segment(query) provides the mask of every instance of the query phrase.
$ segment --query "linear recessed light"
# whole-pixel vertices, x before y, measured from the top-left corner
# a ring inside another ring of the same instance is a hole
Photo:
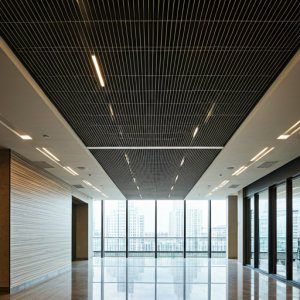
[[[125,155],[126,160],[129,166],[130,162],[129,164],[129,159],[127,155],[127,154],[125,154]]]
[[[36,149],[51,160],[62,167],[58,162],[57,160],[56,160],[48,154],[41,149],[40,148],[36,148]]]
[[[89,182],[86,180],[82,180],[82,182],[83,182],[94,189],[99,192],[104,196],[107,198],[109,197],[106,195],[100,190],[94,186]]]
[[[256,161],[260,160],[260,159],[274,149],[274,147],[270,148],[267,152],[265,152],[259,157],[254,161]]]
[[[41,148],[48,153],[50,156],[51,154],[51,158],[52,156],[55,160],[60,161],[57,157],[56,157],[49,151],[45,148]]]
[[[268,150],[268,147],[265,148],[260,152],[253,158],[252,157],[251,161],[255,161],[256,159],[257,158],[266,151]]]
[[[109,104],[110,111],[112,118],[114,115],[113,110],[111,104]]]
[[[211,194],[216,191],[226,185],[229,181],[230,180],[226,180],[224,181],[223,181],[220,185],[213,189],[210,193],[205,196],[206,197],[211,196],[209,195],[213,195]]]
[[[244,168],[246,167],[244,166],[243,166],[240,168],[232,174],[232,176],[237,175],[235,174],[240,173],[238,172]]]
[[[300,121],[299,121],[290,128],[283,134],[278,137],[277,139],[286,139],[300,129]]]
[[[199,128],[197,126],[193,134],[193,139],[195,137],[197,133]]]
[[[102,77],[98,63],[95,55],[92,55],[92,57],[96,70],[98,76],[100,81],[101,86],[104,87],[104,81]]]
[[[76,173],[68,169],[68,167],[63,167],[63,169],[64,169],[74,176],[79,175],[77,173],[75,174]]]
[[[74,170],[67,166],[67,170],[68,169],[76,175],[80,175],[74,171]]]
[[[32,138],[28,135],[23,132],[16,126],[10,122],[0,114],[0,123],[6,127],[8,129],[24,140],[31,140]]]
[[[183,158],[180,165],[181,167],[183,165],[185,158]]]

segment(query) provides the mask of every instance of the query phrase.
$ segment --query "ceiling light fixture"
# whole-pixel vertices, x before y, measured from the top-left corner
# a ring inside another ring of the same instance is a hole
[[[0,123],[6,127],[8,129],[24,140],[31,140],[32,138],[28,135],[23,132],[16,126],[10,122],[6,119],[0,114]]]
[[[56,160],[47,153],[42,150],[43,149],[37,148],[36,149],[51,160],[60,166],[63,167],[61,164],[59,164],[57,160]]]
[[[112,117],[114,117],[113,109],[112,108],[111,104],[109,104],[110,112]]]
[[[67,166],[67,170],[68,169],[76,175],[80,175],[74,171],[74,170]]]
[[[286,139],[296,132],[300,129],[300,121],[299,121],[290,128],[283,134],[278,137],[277,139]]]
[[[239,173],[239,171],[240,171],[244,168],[246,167],[244,166],[243,166],[240,168],[232,174],[232,176],[237,175],[235,174]]]
[[[198,131],[198,127],[197,126],[193,134],[193,139],[195,137]]]
[[[107,196],[100,190],[94,186],[89,182],[86,180],[82,180],[82,182],[83,182],[90,187],[101,193],[101,194],[107,198],[109,197]]]
[[[41,148],[48,153],[50,156],[51,154],[51,158],[52,156],[55,160],[60,161],[57,157],[56,157],[49,151],[45,148]]]
[[[101,86],[104,87],[104,82],[101,74],[100,69],[98,65],[98,63],[95,55],[92,55],[92,59],[94,63],[96,70],[98,76],[100,81]]]
[[[182,166],[185,160],[185,158],[183,158],[181,162],[180,166]]]
[[[78,175],[76,172],[76,175],[74,171],[73,173],[73,171],[68,169],[68,167],[63,167],[63,169],[64,169],[74,176]]]
[[[274,147],[272,148],[267,147],[264,149],[253,158],[251,160],[252,162],[256,161],[255,162],[262,158],[264,156],[268,153],[274,149]]]
[[[220,184],[220,185],[213,189],[210,193],[205,196],[206,197],[210,197],[208,196],[212,195],[212,193],[216,191],[226,185],[229,181],[230,180],[226,180],[224,181]]]
[[[130,162],[129,164],[129,159],[127,155],[127,154],[125,154],[125,155],[126,160],[129,166]]]

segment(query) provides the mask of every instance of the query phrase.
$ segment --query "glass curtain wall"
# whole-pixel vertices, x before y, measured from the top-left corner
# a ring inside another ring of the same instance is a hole
[[[287,185],[283,184],[279,186],[277,186],[276,207],[277,214],[276,215],[277,220],[276,224],[277,228],[277,262],[276,266],[277,270],[277,274],[285,277],[286,275],[286,186]]]
[[[197,200],[187,200],[186,203],[186,255],[187,257],[191,256],[196,257],[208,257],[208,200],[195,201]]]
[[[268,272],[268,261],[269,257],[268,252],[268,228],[269,212],[268,205],[269,207],[268,195],[268,191],[266,191],[259,194],[259,213],[258,211],[259,217],[259,249],[258,264],[258,268],[267,272]]]
[[[251,235],[250,242],[250,264],[254,269],[254,196],[250,198],[250,237]]]
[[[157,257],[170,256],[183,256],[183,250],[184,222],[184,201],[176,200],[172,201],[168,200],[158,200],[157,203]]]
[[[211,200],[211,257],[226,257],[226,201],[222,200]]]
[[[93,248],[94,256],[101,256],[101,214],[101,201],[94,201],[93,204]]]
[[[293,188],[292,192],[293,220],[293,280],[299,282],[300,282],[300,178],[293,180],[292,187]]]
[[[155,256],[155,200],[133,200],[128,202],[129,238],[128,243],[129,241],[129,256]]]
[[[104,227],[105,233],[105,246],[104,250],[105,252],[105,256],[126,256],[126,200],[111,200],[109,201],[105,201],[105,223]]]

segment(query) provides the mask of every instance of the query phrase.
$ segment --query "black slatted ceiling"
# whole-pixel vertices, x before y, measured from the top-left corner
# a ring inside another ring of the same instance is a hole
[[[0,4],[1,12],[1,34],[60,112],[87,146],[224,146],[299,48],[299,1],[174,1],[104,1],[98,0],[8,1],[2,0]],[[149,198],[168,198],[173,172],[179,172],[179,178],[171,194],[172,199],[183,199],[217,155],[219,150],[135,150],[130,153],[135,178],[141,182],[141,190],[134,188],[132,176],[128,171],[124,150],[93,150],[93,154],[108,174],[128,199]],[[91,59],[92,54],[96,54],[105,82],[105,88],[100,87]],[[178,156],[188,156],[191,160],[190,165],[184,164],[181,169],[176,170]],[[193,131],[199,126],[198,134],[193,139]]]

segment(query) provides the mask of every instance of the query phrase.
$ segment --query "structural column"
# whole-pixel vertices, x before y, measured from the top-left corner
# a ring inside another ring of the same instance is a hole
[[[226,208],[226,212],[227,216],[226,220],[227,224],[226,229],[227,253],[226,251],[227,258],[232,259],[237,259],[238,255],[238,196],[228,196]]]

